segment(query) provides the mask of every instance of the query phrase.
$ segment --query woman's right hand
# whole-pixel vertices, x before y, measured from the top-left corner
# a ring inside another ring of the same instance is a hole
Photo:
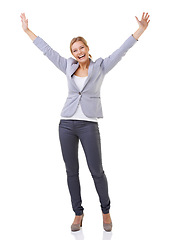
[[[25,13],[21,13],[20,18],[21,16],[22,27],[25,32],[28,30],[28,19],[26,19]]]
[[[22,27],[25,33],[29,36],[32,41],[34,41],[37,36],[28,28],[28,19],[26,19],[25,13],[21,13],[20,18],[21,16]]]

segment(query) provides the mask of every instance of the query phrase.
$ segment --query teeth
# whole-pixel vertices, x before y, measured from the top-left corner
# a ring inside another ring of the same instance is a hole
[[[86,55],[83,55],[79,56],[79,58],[81,58],[85,56]]]

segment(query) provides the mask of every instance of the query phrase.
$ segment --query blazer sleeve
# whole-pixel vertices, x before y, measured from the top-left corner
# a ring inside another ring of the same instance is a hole
[[[66,74],[67,63],[67,59],[63,58],[65,57],[60,56],[60,54],[51,48],[43,39],[38,36],[33,42],[43,53],[54,65],[64,73]]]
[[[131,35],[121,46],[120,48],[115,51],[108,57],[103,60],[102,65],[104,73],[105,74],[109,72],[122,58],[126,53],[138,40],[137,40]]]

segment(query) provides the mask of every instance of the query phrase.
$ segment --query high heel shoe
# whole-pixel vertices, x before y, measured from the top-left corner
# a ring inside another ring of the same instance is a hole
[[[112,229],[112,222],[108,224],[107,224],[103,222],[103,227],[105,231],[110,232]]]
[[[112,229],[112,221],[109,213],[107,214],[103,214],[103,227],[105,231],[110,232]],[[106,222],[108,223],[105,223]]]
[[[79,231],[82,226],[82,223],[84,214],[83,213],[82,218],[80,224],[72,224],[71,227],[71,231]]]

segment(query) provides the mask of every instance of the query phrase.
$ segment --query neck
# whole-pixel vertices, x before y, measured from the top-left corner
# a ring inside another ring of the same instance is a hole
[[[79,67],[83,70],[88,69],[90,63],[90,59],[87,60],[87,61],[83,63],[79,63]]]

